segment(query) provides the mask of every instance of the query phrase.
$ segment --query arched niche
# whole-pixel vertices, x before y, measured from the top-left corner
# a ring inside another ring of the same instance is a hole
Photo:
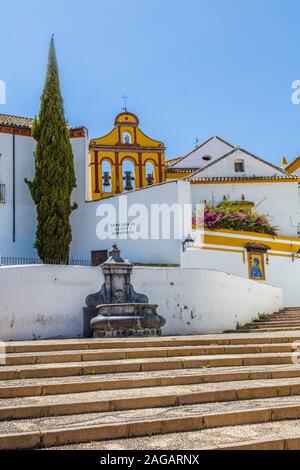
[[[130,132],[126,131],[125,131],[123,132],[122,133],[122,143],[125,144],[129,145],[132,144],[132,136]]]
[[[156,183],[156,180],[155,167],[154,163],[150,161],[147,161],[145,165],[145,175],[146,185],[149,186],[150,186]]]
[[[136,188],[136,175],[135,166],[134,162],[130,159],[129,158],[125,158],[122,163],[122,180],[123,192],[125,192],[133,190]]]
[[[112,169],[111,162],[110,162],[106,160],[102,161],[102,192],[105,193],[111,193],[112,191]]]

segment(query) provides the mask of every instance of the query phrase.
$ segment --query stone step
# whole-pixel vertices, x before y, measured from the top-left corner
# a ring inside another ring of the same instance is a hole
[[[120,340],[110,339],[89,339],[67,340],[31,341],[6,343],[6,353],[21,353],[56,352],[78,351],[82,351],[110,349],[118,349],[164,347],[193,347],[197,346],[220,345],[257,344],[261,342],[265,343],[282,342],[280,335],[266,335],[262,338],[257,338],[257,336],[249,334],[246,335],[218,334],[208,335],[174,337],[168,337],[137,339],[125,339]],[[296,333],[291,337],[284,335],[284,342],[291,342],[295,340],[295,335],[300,341],[300,333]]]
[[[300,327],[300,321],[288,321],[284,320],[282,321],[272,321],[260,322],[256,322],[250,323],[245,325],[245,327],[253,328],[257,328],[274,327]]]
[[[50,395],[59,395],[92,392],[101,391],[141,389],[149,387],[158,387],[191,385],[202,384],[211,384],[225,382],[234,382],[262,380],[287,379],[300,378],[300,366],[295,365],[285,365],[284,367],[266,366],[242,367],[216,369],[195,369],[166,371],[132,374],[128,373],[120,374],[107,374],[91,376],[86,376],[62,377],[46,379],[25,379],[16,381],[10,380],[0,382],[0,398],[36,397]]]
[[[248,400],[234,403],[230,402],[172,407],[110,412],[64,416],[5,422],[0,423],[0,450],[35,448],[59,446],[74,443],[87,442],[110,439],[149,436],[156,434],[165,434],[179,432],[198,431],[198,430],[257,423],[264,423],[294,419],[300,419],[300,397],[284,397],[260,400]]]
[[[207,367],[227,367],[276,364],[291,364],[295,359],[295,354],[291,353],[259,353],[255,354],[241,354],[194,356],[151,358],[109,361],[80,362],[57,364],[47,364],[12,366],[0,366],[0,380],[14,380],[28,378],[62,377],[66,376],[104,374],[111,373],[134,372],[139,372],[159,370],[164,370],[185,369]]]
[[[273,333],[285,332],[289,332],[289,333],[293,332],[300,331],[300,327],[276,327],[269,324],[268,323],[269,327],[264,327],[258,328],[255,326],[251,327],[244,327],[240,328],[237,330],[230,330],[229,332],[234,333],[235,331],[238,333],[250,333],[248,332],[257,333],[268,333],[275,332]]]
[[[280,321],[300,321],[300,315],[294,316],[296,315],[289,315],[279,316],[273,315],[275,316],[270,317],[266,320],[267,322]]]
[[[227,426],[220,428],[202,429],[201,431],[173,433],[162,435],[158,435],[125,439],[101,441],[95,441],[88,443],[83,443],[51,448],[50,450],[68,451],[81,450],[89,451],[112,450],[123,450],[130,451],[143,449],[144,451],[151,450],[157,451],[161,450],[172,449],[188,451],[195,451],[195,449],[202,451],[221,450],[300,450],[300,420],[270,422],[238,426]]]
[[[267,316],[266,319],[267,320],[269,320],[273,318],[292,319],[299,319],[300,317],[300,313],[291,312],[287,313],[286,312],[284,313],[279,313]]]
[[[268,438],[264,438],[256,440],[250,441],[242,441],[237,443],[225,445],[220,445],[216,447],[208,448],[202,450],[204,450],[235,451],[291,451],[300,450],[300,434],[296,435],[292,434],[289,436]]]
[[[293,352],[294,348],[293,343],[279,343],[275,344],[241,345],[220,346],[216,345],[197,347],[184,346],[180,347],[169,347],[159,348],[155,347],[149,348],[118,349],[102,350],[94,350],[84,351],[86,350],[71,351],[31,353],[7,354],[5,358],[5,365],[23,365],[46,364],[52,364],[78,362],[105,361],[145,358],[166,358],[170,357],[218,355],[245,354],[265,353],[288,352]]]
[[[289,419],[300,421],[300,366],[297,361],[297,345],[300,341],[300,332],[280,326],[287,321],[256,323],[263,328],[250,329],[249,333],[179,337],[115,340],[76,340],[16,343],[7,343],[7,365],[0,365],[0,449],[32,448],[49,447],[95,441],[197,431],[207,432],[215,428],[257,423],[266,424]],[[241,445],[240,439],[226,443],[235,446]],[[271,331],[262,331],[268,327]]]
[[[0,421],[15,420],[29,418],[37,418],[107,412],[111,411],[132,410],[165,407],[178,407],[203,403],[223,402],[249,400],[261,398],[273,398],[300,395],[300,379],[295,379],[249,381],[228,383],[177,386],[151,387],[142,389],[103,391],[54,396],[45,396],[36,398],[16,399],[0,399]]]
[[[284,322],[291,323],[291,321],[292,320],[286,319],[271,319],[266,322],[266,323],[271,324],[280,322]],[[299,323],[300,321],[300,319],[293,319],[292,321],[295,321]]]

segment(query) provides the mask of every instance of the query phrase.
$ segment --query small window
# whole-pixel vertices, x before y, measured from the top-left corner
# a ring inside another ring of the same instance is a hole
[[[237,173],[241,173],[245,172],[245,165],[244,160],[236,160],[234,164],[235,168],[235,172]]]
[[[202,158],[204,161],[209,161],[213,158],[211,156],[207,155]]]

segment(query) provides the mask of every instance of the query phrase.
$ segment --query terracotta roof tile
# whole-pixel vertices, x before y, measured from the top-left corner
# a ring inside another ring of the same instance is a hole
[[[26,128],[31,129],[33,124],[34,120],[30,118],[15,116],[0,114],[0,125],[18,127]]]
[[[170,160],[168,160],[165,162],[166,168],[172,167],[174,165],[184,158],[185,157],[176,157],[178,158],[174,158]]]
[[[186,178],[187,181],[194,182],[220,182],[225,181],[223,182],[232,181],[247,181],[251,180],[251,181],[255,180],[259,181],[266,180],[295,180],[295,182],[299,180],[300,180],[300,177],[296,175],[290,174],[285,175],[264,176],[234,177],[230,177],[232,176],[226,177],[196,177],[196,175]]]
[[[194,173],[198,171],[198,168],[177,168],[169,167],[171,168],[167,168],[167,172],[170,173]]]
[[[5,126],[15,128],[20,128],[27,129],[31,130],[34,122],[34,119],[26,117],[15,116],[3,114],[0,114],[0,126]],[[70,129],[73,134],[77,134],[81,133],[82,136],[88,134],[87,129],[81,126],[81,127],[70,128]]]

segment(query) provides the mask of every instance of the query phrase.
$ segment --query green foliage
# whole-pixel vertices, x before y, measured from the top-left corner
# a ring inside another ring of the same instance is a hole
[[[33,128],[33,136],[37,142],[34,154],[35,158],[35,175],[33,181],[24,180],[28,186],[37,209],[37,226],[35,246],[41,259],[45,262],[54,260],[63,262],[67,262],[69,255],[69,248],[72,238],[72,232],[70,222],[71,211],[77,208],[76,204],[71,205],[71,194],[76,185],[73,156],[70,140],[70,132],[64,116],[63,100],[61,95],[58,68],[53,36],[50,44],[47,74],[40,107],[39,116],[35,120]]]
[[[254,323],[266,322],[268,319],[268,315],[264,314],[259,314],[258,317],[253,320]]]

